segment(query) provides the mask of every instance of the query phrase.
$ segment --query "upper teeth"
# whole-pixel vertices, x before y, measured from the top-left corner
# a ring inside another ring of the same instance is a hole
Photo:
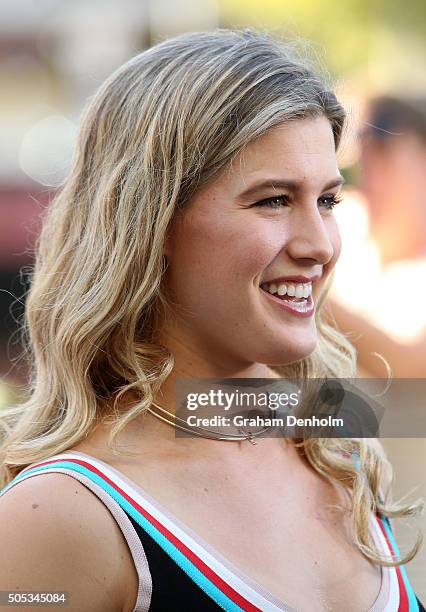
[[[291,297],[302,298],[308,298],[312,293],[312,283],[310,282],[305,284],[297,283],[299,284],[290,284],[283,283],[277,284],[273,283],[269,284],[264,284],[262,287],[267,291],[272,294],[277,294],[281,296],[286,295],[286,294]]]

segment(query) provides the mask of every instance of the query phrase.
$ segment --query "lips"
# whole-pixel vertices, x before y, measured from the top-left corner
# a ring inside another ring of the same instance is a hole
[[[266,298],[275,304],[281,309],[297,317],[307,318],[312,316],[315,311],[315,305],[311,294],[306,298],[295,298],[287,296],[280,296],[270,293],[261,287],[261,292]]]

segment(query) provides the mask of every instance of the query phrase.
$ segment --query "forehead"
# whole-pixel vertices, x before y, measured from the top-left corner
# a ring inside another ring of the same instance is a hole
[[[242,181],[244,184],[248,179],[262,178],[265,173],[289,179],[309,181],[311,179],[326,180],[334,177],[337,173],[337,165],[334,139],[331,125],[325,116],[290,121],[272,128],[264,134],[248,144],[234,159],[223,175],[224,180]]]
[[[240,202],[242,195],[259,182],[268,182],[276,185],[280,181],[298,184],[298,191],[317,194],[324,189],[326,185],[340,176],[336,159],[334,139],[330,123],[324,116],[293,121],[278,125],[270,129],[264,134],[251,142],[217,175],[194,194],[184,211],[182,219],[193,219],[194,215],[211,217],[233,209],[232,203]],[[270,194],[270,188],[268,193],[264,190],[264,197]]]

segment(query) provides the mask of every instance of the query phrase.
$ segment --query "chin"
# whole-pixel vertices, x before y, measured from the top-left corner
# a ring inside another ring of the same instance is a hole
[[[288,338],[281,343],[267,349],[260,355],[258,354],[256,361],[259,363],[263,363],[274,366],[289,364],[306,358],[313,353],[317,345],[317,335],[308,338],[306,337],[300,339],[300,342],[296,342],[294,337],[290,339]]]

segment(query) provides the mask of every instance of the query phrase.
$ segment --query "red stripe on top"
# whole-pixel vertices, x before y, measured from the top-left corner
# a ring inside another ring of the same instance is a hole
[[[400,601],[399,604],[398,612],[409,612],[408,597],[405,586],[401,571],[399,566],[396,566],[395,569],[396,570],[399,588]],[[376,518],[392,555],[395,556],[395,553],[381,519],[377,514]]]
[[[51,463],[67,461],[79,464],[101,477],[117,491],[164,536],[183,554],[191,561],[196,568],[230,599],[244,610],[248,612],[262,612],[260,609],[246,599],[236,591],[210,568],[191,550],[171,532],[154,517],[143,508],[124,491],[97,468],[82,460],[71,458],[65,458],[61,459],[56,459],[35,464],[28,467],[21,471],[21,474],[27,470]]]

